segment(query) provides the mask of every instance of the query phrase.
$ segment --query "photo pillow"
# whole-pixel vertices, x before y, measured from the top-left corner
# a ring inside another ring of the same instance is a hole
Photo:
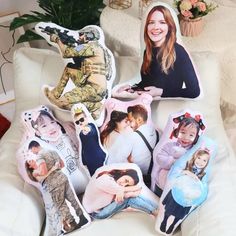
[[[208,181],[210,168],[210,164],[216,155],[216,144],[210,139],[202,135],[194,147],[186,152],[183,156],[174,163],[168,175],[166,184],[160,202],[160,208],[155,227],[158,232],[165,235],[171,235],[175,230],[189,214],[206,200],[208,193]]]
[[[153,159],[153,167],[151,175],[151,189],[160,197],[165,186],[168,173],[175,161],[185,154],[189,150],[197,143],[199,138],[205,129],[206,128],[204,120],[201,114],[198,112],[187,110],[186,110],[176,113],[170,115],[167,123],[159,142],[154,150]]]
[[[53,115],[47,107],[42,105],[34,109],[23,112],[21,116],[23,124],[26,129],[26,133],[27,139],[34,138],[38,138],[49,145],[57,150],[61,157],[65,165],[65,170],[75,190],[76,194],[80,194],[84,191],[89,179],[89,176],[86,171],[84,167],[80,164],[79,151],[74,143],[79,141],[77,140],[72,142],[73,134],[70,138],[70,133],[66,131],[64,127]]]
[[[53,23],[49,23],[39,22],[35,28],[37,33],[46,39],[49,44],[58,48],[59,51],[65,61],[65,68],[60,78],[58,78],[58,83],[52,87],[46,85],[43,89],[46,96],[51,103],[64,110],[71,110],[72,105],[80,102],[84,104],[97,122],[101,125],[104,117],[103,108],[104,101],[111,96],[111,87],[116,74],[115,67],[114,58],[109,49],[105,46],[104,39],[104,35],[102,30],[99,26],[91,25],[87,26],[80,30],[75,31],[67,29]]]
[[[94,219],[103,219],[108,218],[121,211],[126,210],[137,210],[142,211],[155,216],[157,215],[158,205],[158,199],[152,191],[147,188],[143,182],[142,175],[140,168],[136,164],[130,163],[117,163],[101,167],[95,172],[86,188],[85,193],[82,200],[84,208],[90,215]]]
[[[150,94],[153,98],[155,100],[171,98],[184,99],[193,99],[199,97],[201,93],[200,85],[197,71],[191,58],[185,47],[181,44],[181,36],[179,32],[179,26],[177,17],[175,11],[167,4],[159,2],[156,2],[149,5],[146,15],[147,16],[142,18],[141,41],[141,59],[139,68],[140,74],[136,79],[136,81],[133,80],[124,84],[115,86],[112,92],[112,96],[118,98],[129,98],[131,99],[145,93]]]
[[[28,183],[36,187],[41,193],[44,203],[46,214],[46,222],[45,235],[52,236],[59,236],[73,231],[76,229],[82,228],[90,222],[90,218],[82,206],[71,183],[67,168],[65,166],[66,163],[58,150],[50,144],[35,136],[36,137],[28,137],[22,144],[17,153],[17,159],[19,171],[23,179]]]
[[[107,158],[107,154],[100,142],[100,134],[94,120],[91,115],[88,111],[86,107],[81,103],[80,103],[73,105],[73,106],[71,110],[72,116],[76,129],[76,134],[80,144],[80,155],[82,162],[83,165],[88,169],[90,176],[92,176],[96,170],[98,168],[104,165],[105,162]]]
[[[106,119],[101,129],[101,141],[108,154],[107,164],[118,163],[134,163],[138,165],[143,173],[145,182],[150,186],[150,177],[152,166],[152,158],[153,150],[159,140],[159,136],[158,132],[155,128],[151,119],[151,109],[150,105],[152,101],[152,97],[148,94],[143,94],[136,99],[131,101],[122,101],[112,98],[106,101],[105,105],[106,111]]]

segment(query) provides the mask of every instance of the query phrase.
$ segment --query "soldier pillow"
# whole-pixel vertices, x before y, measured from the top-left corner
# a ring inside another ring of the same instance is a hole
[[[64,110],[71,110],[72,105],[79,102],[83,103],[91,113],[94,119],[101,125],[104,117],[103,108],[103,104],[106,99],[110,97],[112,84],[115,77],[115,69],[113,56],[109,49],[105,45],[103,32],[100,27],[92,25],[84,27],[83,29],[76,31],[66,29],[53,23],[47,23],[41,22],[36,25],[36,32],[47,40],[47,42],[56,47],[57,47],[65,61],[66,65],[64,70],[56,85],[46,85],[43,89],[46,96],[51,103]]]
[[[132,98],[144,93],[150,94],[155,100],[171,98],[186,99],[193,99],[199,97],[201,93],[200,85],[196,69],[189,54],[181,43],[181,39],[179,31],[178,19],[173,9],[165,3],[156,2],[149,5],[146,15],[143,19],[141,33],[141,58],[139,67],[140,73],[134,82],[134,80],[114,87],[112,92],[112,96],[118,98]]]
[[[39,138],[35,137],[28,137],[26,134],[20,148],[17,153],[17,159],[19,171],[23,179],[28,183],[36,187],[41,193],[44,203],[46,214],[46,222],[45,235],[52,236],[57,236],[65,234],[86,226],[90,222],[90,218],[83,208],[77,196],[74,188],[70,180],[67,169],[65,166],[65,161],[60,152],[53,146]]]
[[[136,164],[130,163],[117,163],[101,167],[95,172],[86,188],[83,198],[82,202],[84,207],[93,219],[103,219],[111,217],[116,214],[124,210],[132,209],[142,211],[151,215],[156,216],[158,211],[158,199],[152,191],[147,188],[143,182],[142,174],[139,168]]]
[[[151,110],[150,105],[152,101],[152,97],[148,94],[143,94],[136,99],[131,101],[122,101],[112,98],[106,101],[105,105],[107,114],[106,119],[101,129],[101,141],[108,152],[108,158],[106,163],[108,164],[124,162],[136,163],[140,168],[144,176],[145,183],[149,185],[150,183],[149,179],[152,167],[152,156],[153,150],[159,139],[159,135],[154,126],[151,119]]]
[[[79,194],[83,192],[89,180],[89,176],[85,169],[81,164],[81,159],[80,161],[79,155],[78,144],[76,147],[76,143],[78,143],[78,140],[71,140],[76,135],[71,136],[71,134],[64,128],[67,126],[63,126],[53,115],[47,107],[42,105],[34,109],[23,112],[21,116],[24,126],[26,130],[26,134],[27,138],[39,138],[43,142],[49,144],[53,148],[57,150],[61,157],[63,161],[65,166],[65,170],[74,188],[76,193]]]

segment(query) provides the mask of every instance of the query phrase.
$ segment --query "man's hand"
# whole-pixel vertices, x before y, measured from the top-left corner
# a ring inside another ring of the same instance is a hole
[[[50,41],[53,42],[58,43],[58,42],[60,39],[58,35],[56,34],[51,34],[50,37]]]

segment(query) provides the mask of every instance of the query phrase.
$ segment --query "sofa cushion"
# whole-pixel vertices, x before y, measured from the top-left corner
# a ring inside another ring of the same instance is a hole
[[[22,128],[19,123],[19,114],[24,110],[30,109],[41,104],[47,105],[41,90],[41,85],[56,80],[55,75],[59,75],[63,68],[61,57],[57,53],[47,50],[28,48],[22,48],[16,51],[14,58],[15,78],[16,108],[16,115],[11,127],[1,140],[0,157],[0,182],[1,190],[5,193],[0,195],[0,213],[1,217],[0,230],[5,229],[1,235],[39,235],[43,222],[44,214],[42,203],[38,193],[33,189],[23,182],[17,172],[15,156],[16,149],[22,136]],[[219,147],[218,153],[212,164],[212,171],[209,180],[209,196],[207,201],[200,207],[189,215],[189,217],[182,223],[181,230],[181,235],[191,236],[202,235],[200,236],[219,235],[234,235],[236,230],[235,221],[236,203],[235,201],[236,191],[233,187],[236,180],[236,170],[235,157],[224,130],[219,107],[220,93],[220,73],[215,54],[210,52],[191,53],[198,69],[205,95],[204,99],[196,101],[161,101],[152,103],[152,117],[154,122],[159,128],[163,130],[170,113],[176,112],[186,108],[200,111],[204,116],[208,127],[206,134],[217,142]],[[101,232],[105,235],[110,235],[111,230],[115,227],[116,231],[112,234],[119,235],[122,233],[128,233],[136,235],[155,235],[154,226],[154,220],[141,213],[120,213],[110,219],[93,223],[88,227],[80,231],[79,236],[92,235]],[[121,57],[116,60],[118,75],[115,82],[123,82],[133,77],[138,73],[137,66],[138,59]],[[55,116],[60,120],[72,120],[70,115],[55,109]],[[76,231],[70,235],[79,235]],[[10,198],[8,192],[10,188],[11,192]]]

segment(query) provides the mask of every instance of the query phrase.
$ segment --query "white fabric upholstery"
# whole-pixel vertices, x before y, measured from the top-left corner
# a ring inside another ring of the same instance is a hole
[[[59,54],[47,50],[27,48],[20,48],[16,53],[14,58],[15,78],[16,108],[16,113],[15,118],[10,129],[2,139],[0,143],[0,236],[28,236],[39,235],[42,227],[45,214],[41,198],[37,190],[25,183],[18,174],[15,156],[23,131],[19,122],[19,114],[24,110],[32,108],[42,103],[49,104],[42,95],[41,86],[45,84],[55,85],[63,69],[62,61]],[[220,68],[215,59],[215,55],[209,52],[204,53],[193,53],[192,55],[199,72],[205,96],[202,100],[196,101],[163,101],[153,103],[153,118],[158,128],[163,129],[169,114],[184,108],[192,109],[201,111],[204,115],[207,122],[207,135],[217,141],[219,145],[219,149],[218,154],[213,164],[209,187],[209,197],[207,201],[187,218],[182,225],[181,231],[174,235],[195,236],[210,236],[221,235],[230,236],[235,234],[236,230],[235,220],[236,204],[236,189],[233,187],[236,179],[236,160],[226,135],[221,117],[220,108]],[[158,235],[154,229],[154,218],[146,214],[136,212],[128,213],[124,212],[116,215],[110,219],[93,222],[91,225],[84,229],[75,231],[71,235],[89,236],[92,235],[102,235],[107,236],[111,234],[115,236],[126,235],[135,235],[139,236],[148,235]],[[132,78],[138,72],[137,63],[137,59],[133,58],[120,57],[116,59],[117,69],[118,74],[116,82],[123,82]],[[62,112],[57,110],[55,114],[58,119],[68,120],[70,117],[69,113]]]

